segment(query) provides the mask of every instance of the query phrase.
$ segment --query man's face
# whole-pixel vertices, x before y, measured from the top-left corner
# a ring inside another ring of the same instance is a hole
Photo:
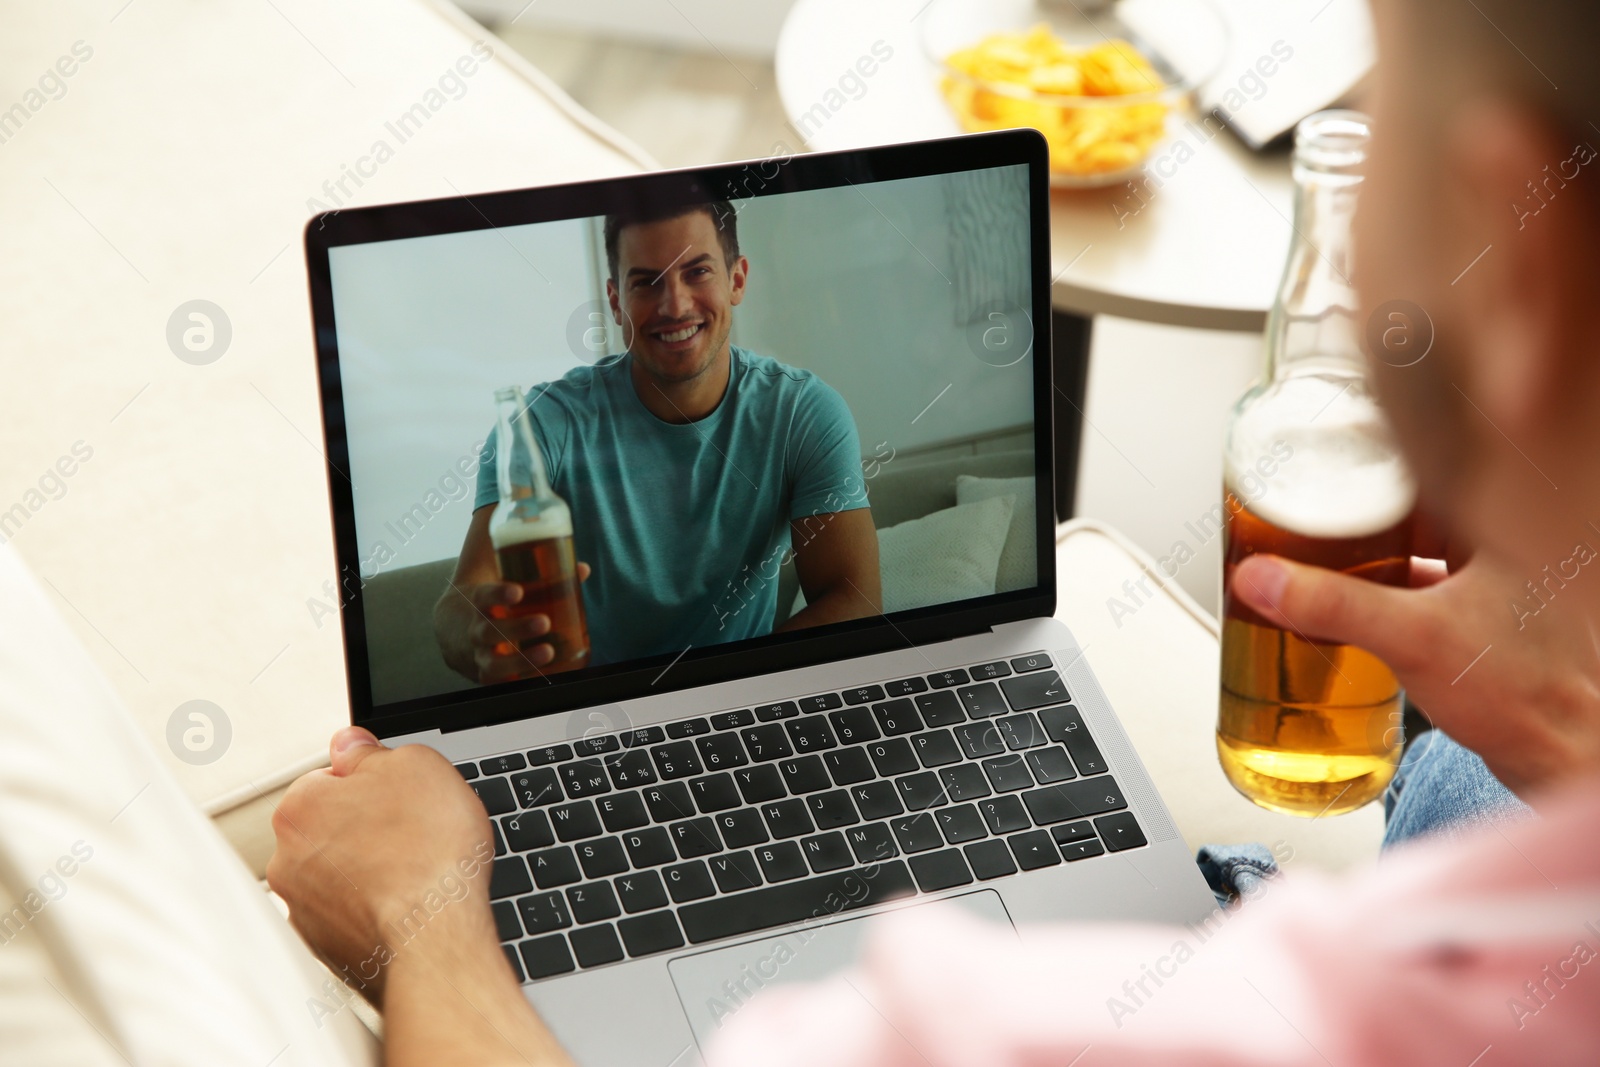
[[[748,264],[742,256],[730,267],[725,261],[715,222],[708,211],[695,210],[676,218],[622,228],[617,241],[617,277],[606,284],[613,317],[622,327],[627,348],[644,370],[663,383],[687,382],[701,375],[725,358],[734,307],[742,301]]]

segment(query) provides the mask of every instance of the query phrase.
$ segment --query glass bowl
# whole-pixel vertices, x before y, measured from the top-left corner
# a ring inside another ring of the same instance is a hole
[[[1220,13],[1206,0],[933,0],[920,16],[922,47],[939,72],[939,87],[961,126],[970,132],[1022,127],[1037,128],[1049,142],[1052,186],[1093,187],[1114,184],[1139,173],[1148,157],[1163,143],[1176,116],[1191,107],[1197,89],[1216,75],[1227,53],[1228,29]]]

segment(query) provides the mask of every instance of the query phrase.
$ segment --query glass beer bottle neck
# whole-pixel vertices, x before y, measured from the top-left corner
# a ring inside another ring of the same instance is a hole
[[[1359,177],[1310,173],[1297,166],[1294,242],[1269,322],[1267,335],[1268,377],[1274,380],[1309,373],[1359,377],[1365,374],[1360,344],[1359,305],[1351,280],[1351,225]]]

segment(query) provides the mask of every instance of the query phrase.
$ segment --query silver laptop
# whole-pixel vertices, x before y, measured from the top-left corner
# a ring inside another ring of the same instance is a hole
[[[479,795],[496,828],[490,893],[507,960],[554,1031],[585,1066],[694,1063],[727,1020],[764,987],[819,978],[850,964],[872,922],[896,908],[958,908],[1002,925],[1081,919],[1199,921],[1213,909],[1209,891],[1054,602],[1047,149],[1035,133],[1011,132],[336,212],[313,219],[306,235],[352,718],[392,743],[425,743],[447,756]]]

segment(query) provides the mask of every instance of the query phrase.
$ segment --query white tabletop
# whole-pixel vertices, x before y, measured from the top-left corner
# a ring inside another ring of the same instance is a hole
[[[1136,191],[1127,185],[1097,190],[1057,190],[1052,194],[1052,302],[1058,309],[1089,315],[1101,313],[1181,326],[1248,331],[1262,330],[1290,244],[1292,185],[1284,151],[1255,156],[1226,131],[1208,138],[1200,128],[1179,125],[1173,140],[1151,157],[1171,177],[1154,176]],[[937,90],[936,68],[924,53],[916,20],[927,0],[797,0],[784,26],[776,56],[777,83],[786,113],[814,150],[840,149],[950,135],[962,132]],[[867,56],[873,75],[861,78],[856,64]],[[1180,140],[1188,143],[1191,156],[1178,163]]]

